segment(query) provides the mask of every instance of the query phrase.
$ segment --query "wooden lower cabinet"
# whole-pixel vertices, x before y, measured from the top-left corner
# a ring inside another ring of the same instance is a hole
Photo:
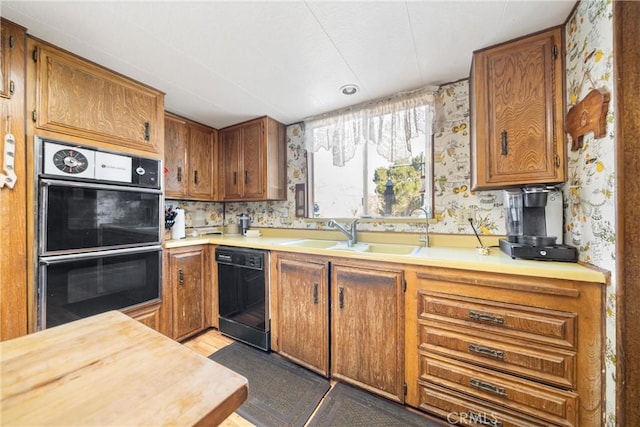
[[[203,330],[208,326],[205,317],[205,309],[211,302],[211,293],[209,261],[209,250],[207,246],[191,246],[189,247],[170,249],[168,253],[168,263],[170,302],[165,297],[165,303],[170,304],[170,336],[174,339],[179,341]]]
[[[403,269],[396,265],[299,254],[273,252],[271,259],[271,296],[274,307],[272,315],[272,348],[297,363],[321,374],[352,384],[400,403],[404,402],[404,308]]]
[[[331,264],[331,376],[358,386],[400,403],[404,403],[404,312],[403,273],[402,269],[392,265],[359,262],[355,263],[338,261]]]
[[[157,331],[162,332],[161,315],[161,305],[158,301],[158,303],[154,303],[128,310],[123,310],[124,313],[143,324]]]
[[[277,256],[277,264],[278,278],[277,282],[278,304],[278,318],[281,325],[280,332],[277,338],[279,351],[283,355],[299,364],[324,376],[329,377],[329,326],[328,297],[329,263],[325,260],[288,254]]]
[[[462,422],[455,417],[471,418],[489,416],[488,425],[516,426],[599,426],[603,424],[604,285],[597,283],[447,269],[425,268],[407,270],[406,337],[406,367],[408,388],[407,403],[453,422]]]

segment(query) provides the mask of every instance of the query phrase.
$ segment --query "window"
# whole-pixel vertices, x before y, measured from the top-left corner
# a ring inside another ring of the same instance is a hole
[[[350,108],[315,119],[305,121],[305,145],[309,153],[309,181],[311,208],[308,216],[317,218],[388,217],[408,217],[419,208],[431,213],[432,198],[431,183],[432,144],[431,125],[432,119],[431,92],[418,91]]]

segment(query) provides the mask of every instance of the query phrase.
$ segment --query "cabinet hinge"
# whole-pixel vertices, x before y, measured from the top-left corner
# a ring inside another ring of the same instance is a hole
[[[14,94],[15,90],[15,82],[12,80],[10,80],[9,85],[9,92],[10,94]]]
[[[15,40],[14,36],[10,36],[9,39],[9,48],[14,48],[15,44]]]
[[[404,397],[405,396],[407,395],[407,384],[408,383],[404,382],[402,388]]]
[[[32,60],[33,58],[34,62],[37,62],[38,60],[38,48],[35,48],[32,53]]]
[[[33,110],[32,113],[32,121],[35,122],[37,121],[37,114],[36,110]]]
[[[558,55],[558,49],[557,45],[554,45],[553,48],[553,55],[554,59],[557,59]]]

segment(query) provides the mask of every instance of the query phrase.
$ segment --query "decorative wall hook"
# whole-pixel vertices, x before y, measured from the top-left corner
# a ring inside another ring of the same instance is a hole
[[[608,111],[608,106],[610,99],[610,95],[606,89],[592,89],[583,100],[579,102],[568,111],[565,122],[565,129],[571,136],[573,140],[571,150],[576,151],[583,146],[583,136],[592,131],[593,131],[595,139],[606,136],[606,119]]]

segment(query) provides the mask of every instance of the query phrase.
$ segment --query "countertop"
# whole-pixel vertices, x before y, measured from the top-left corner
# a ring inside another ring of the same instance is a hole
[[[220,235],[210,235],[198,237],[189,237],[177,240],[169,240],[165,242],[165,248],[174,248],[195,245],[223,245],[316,255],[399,263],[404,264],[513,274],[609,284],[609,272],[577,263],[556,262],[513,259],[501,252],[498,247],[491,247],[488,255],[479,254],[472,239],[468,239],[468,247],[460,246],[453,247],[441,245],[421,248],[411,255],[384,254],[378,253],[344,251],[294,246],[289,244],[297,240],[310,238],[310,234],[302,230],[299,234],[292,231],[281,233],[274,231],[265,230],[262,237],[251,237]],[[335,238],[335,234],[326,235],[315,233],[312,238]],[[482,238],[487,241],[485,245],[496,244],[498,239]]]
[[[208,359],[117,311],[111,311],[32,334],[0,343],[0,362],[2,379],[0,425],[58,426],[91,425],[95,426],[216,425],[237,409],[247,399],[248,389],[246,378]]]

